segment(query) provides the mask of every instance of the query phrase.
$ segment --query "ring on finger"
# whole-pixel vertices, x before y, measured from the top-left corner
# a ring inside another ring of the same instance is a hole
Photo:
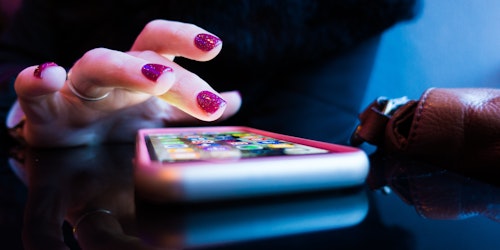
[[[75,239],[79,238],[77,236],[78,227],[82,221],[92,215],[99,214],[99,213],[104,214],[111,215],[112,217],[113,213],[109,210],[105,209],[95,209],[97,210],[92,210],[82,215],[78,218],[74,224],[72,229]]]
[[[84,101],[98,101],[102,100],[106,98],[110,95],[111,92],[105,93],[104,95],[97,97],[90,97],[86,96],[78,91],[73,85],[71,80],[68,80],[67,84],[70,90],[75,96]]]

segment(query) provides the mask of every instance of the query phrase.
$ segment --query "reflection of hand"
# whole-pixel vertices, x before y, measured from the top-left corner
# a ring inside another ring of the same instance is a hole
[[[434,165],[414,159],[404,158],[375,153],[371,157],[372,166],[368,181],[372,188],[379,188],[383,186],[388,186],[406,202],[414,206],[418,213],[423,217],[431,219],[463,219],[476,216],[484,216],[496,221],[500,222],[500,188],[498,180],[494,183],[484,182],[447,170],[446,166],[438,166]]]
[[[133,155],[133,145],[125,146],[91,147],[51,150],[27,150],[24,167],[28,174],[27,183],[29,191],[27,205],[25,212],[25,222],[23,236],[26,249],[65,249],[66,247],[62,239],[62,226],[65,219],[73,226],[79,221],[75,234],[81,247],[85,249],[151,249],[134,236],[132,226],[135,216],[134,193],[131,158],[127,156]],[[106,210],[112,213],[95,212]]]
[[[219,39],[194,25],[176,22],[157,20],[148,24],[137,38],[130,52],[122,52],[101,48],[90,50],[76,62],[67,75],[63,68],[51,63],[44,64],[27,68],[20,73],[15,84],[20,104],[26,116],[26,120],[23,135],[28,144],[39,146],[51,146],[93,144],[105,141],[133,141],[136,130],[143,127],[154,127],[182,123],[194,123],[199,120],[210,121],[230,116],[237,112],[242,99],[237,92],[217,93],[202,79],[173,62],[174,56],[180,56],[199,61],[211,60],[220,52],[222,45]]]

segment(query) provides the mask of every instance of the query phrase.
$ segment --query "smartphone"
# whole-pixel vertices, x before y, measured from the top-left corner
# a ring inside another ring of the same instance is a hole
[[[164,249],[211,249],[215,246],[223,246],[232,245],[231,249],[239,249],[238,245],[250,241],[262,240],[308,234],[315,238],[314,233],[343,229],[357,225],[363,221],[367,216],[369,209],[368,192],[364,189],[355,189],[347,192],[317,193],[299,196],[292,196],[285,199],[265,199],[247,202],[222,203],[211,206],[179,206],[139,206],[136,212],[137,224],[137,230],[141,238],[146,239],[151,245]]]
[[[136,140],[135,177],[136,191],[144,198],[159,201],[205,201],[309,191],[359,186],[365,182],[369,168],[369,162],[365,152],[357,148],[289,136],[247,127],[235,126],[217,126],[213,127],[197,127],[142,129],[138,131]]]

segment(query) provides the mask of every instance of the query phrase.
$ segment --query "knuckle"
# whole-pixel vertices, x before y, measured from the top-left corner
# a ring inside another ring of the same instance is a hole
[[[103,64],[110,65],[106,68],[109,68],[109,66],[119,66],[123,63],[122,62],[121,58],[116,56],[116,52],[112,50],[104,48],[94,48],[85,53],[79,61],[80,65],[83,65],[88,66],[93,68],[97,65],[101,65]]]
[[[104,48],[96,48],[88,51],[78,60],[72,68],[71,71],[75,77],[82,77],[89,80],[96,81],[100,78],[107,75],[111,75],[124,70],[125,66],[121,56],[117,56],[116,51]]]
[[[143,30],[143,33],[148,33],[153,32],[159,29],[166,24],[166,21],[164,20],[158,19],[150,21],[146,24]]]

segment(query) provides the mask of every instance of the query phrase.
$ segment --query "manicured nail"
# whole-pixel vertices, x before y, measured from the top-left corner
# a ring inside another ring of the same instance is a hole
[[[201,50],[205,51],[209,51],[221,44],[222,44],[222,40],[215,36],[208,34],[198,34],[195,38],[194,42],[195,46]]]
[[[173,69],[167,66],[159,64],[147,64],[143,66],[141,71],[144,76],[150,80],[154,82],[156,82],[159,77],[165,72],[171,72],[174,70]]]
[[[34,76],[37,78],[42,79],[42,77],[41,75],[44,70],[49,67],[55,66],[59,66],[56,63],[52,62],[48,62],[38,65],[34,71]]]
[[[201,91],[197,96],[197,100],[198,104],[203,110],[209,114],[213,114],[214,113],[218,110],[226,105],[226,101],[215,94],[211,92],[207,91]]]

